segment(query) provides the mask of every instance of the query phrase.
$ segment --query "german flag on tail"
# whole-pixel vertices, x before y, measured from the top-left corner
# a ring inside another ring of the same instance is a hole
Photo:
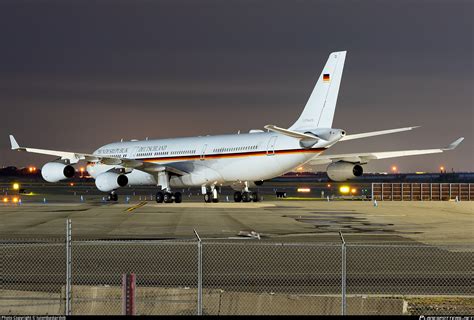
[[[329,82],[330,80],[330,74],[323,74],[323,81],[325,82]]]

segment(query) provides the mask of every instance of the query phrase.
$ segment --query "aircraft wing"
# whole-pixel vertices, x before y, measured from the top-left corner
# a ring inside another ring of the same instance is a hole
[[[395,151],[379,152],[357,153],[344,154],[328,155],[320,155],[315,158],[306,164],[313,165],[317,165],[340,161],[363,164],[367,163],[371,160],[384,159],[390,158],[410,156],[427,154],[438,153],[455,149],[464,139],[463,137],[459,138],[448,146],[444,148],[434,149],[410,150]]]
[[[167,171],[177,175],[185,175],[187,173],[173,167],[159,164],[132,159],[124,158],[100,156],[92,154],[63,151],[40,149],[24,147],[20,147],[13,135],[10,135],[11,149],[14,150],[55,156],[59,157],[63,160],[69,160],[72,165],[82,160],[92,162],[96,162],[108,165],[114,165],[126,168],[135,169],[151,173],[162,171]]]

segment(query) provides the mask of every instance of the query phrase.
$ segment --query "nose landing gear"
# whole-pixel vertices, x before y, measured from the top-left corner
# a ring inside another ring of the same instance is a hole
[[[108,201],[118,201],[118,196],[116,192],[115,191],[111,191],[108,196]]]

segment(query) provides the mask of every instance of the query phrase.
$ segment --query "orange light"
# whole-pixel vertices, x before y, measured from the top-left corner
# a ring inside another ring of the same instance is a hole
[[[85,171],[84,167],[81,167],[80,170],[81,173]]]
[[[72,181],[70,184],[71,187],[75,185],[74,184]]]
[[[299,167],[298,166],[297,171],[303,171],[303,167]]]
[[[330,188],[331,186],[331,184],[327,184],[327,187]]]
[[[300,192],[307,193],[311,191],[311,189],[309,188],[298,188],[297,191]]]
[[[444,166],[440,166],[440,170],[443,171],[445,170],[445,167]]]
[[[354,188],[352,188],[351,191],[352,194],[354,194],[358,191]]]
[[[397,172],[398,169],[397,166],[392,166],[392,170],[393,172]]]
[[[15,197],[11,200],[15,203],[18,203],[19,199],[16,197]]]
[[[4,203],[7,203],[8,202],[8,198],[6,197],[4,197],[3,200]]]

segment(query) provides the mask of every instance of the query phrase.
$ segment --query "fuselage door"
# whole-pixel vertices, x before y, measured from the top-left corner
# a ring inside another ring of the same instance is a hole
[[[200,154],[200,160],[205,160],[205,153],[208,145],[206,144],[205,144],[202,149],[201,153]]]
[[[267,147],[267,156],[271,156],[275,154],[275,147],[277,136],[272,136],[269,141]]]

